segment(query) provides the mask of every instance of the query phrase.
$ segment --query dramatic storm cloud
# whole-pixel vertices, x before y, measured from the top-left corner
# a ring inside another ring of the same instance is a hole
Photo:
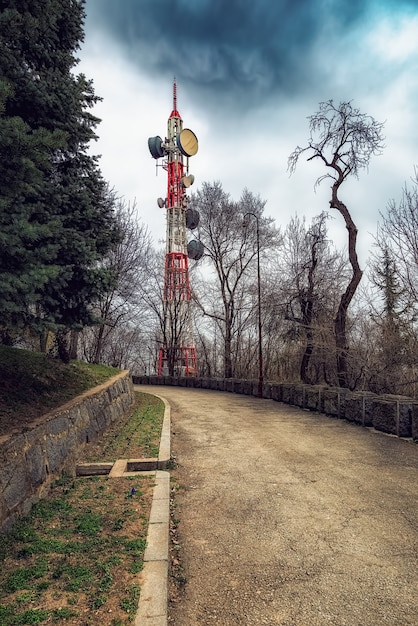
[[[363,29],[371,17],[368,3],[363,0],[338,1],[292,0],[287,1],[219,0],[123,0],[117,3],[112,0],[89,0],[87,5],[90,16],[89,23],[92,27],[101,29],[121,46],[127,57],[139,70],[150,76],[157,74],[170,78],[175,75],[185,90],[205,98],[213,104],[239,109],[255,104],[257,100],[277,98],[281,100],[310,90],[326,78],[336,54],[350,54],[348,34],[354,29]],[[318,60],[318,46],[329,46],[329,54]]]
[[[267,200],[266,212],[284,226],[295,212],[309,219],[328,207],[329,186],[314,194],[314,181],[320,173],[318,165],[302,163],[293,177],[287,175],[287,158],[297,145],[305,145],[309,135],[307,117],[316,111],[321,100],[350,101],[362,111],[385,123],[386,148],[382,156],[374,159],[368,172],[361,173],[360,180],[348,182],[341,194],[358,224],[365,260],[370,242],[369,232],[374,232],[379,215],[391,198],[399,198],[404,181],[408,181],[417,162],[418,129],[418,0],[292,0],[87,0],[86,38],[79,68],[94,80],[96,92],[105,99],[96,112],[103,119],[98,150],[102,155],[102,168],[107,179],[129,200],[137,199],[142,220],[149,224],[156,238],[164,238],[164,215],[155,208],[155,197],[164,194],[164,176],[154,177],[155,168],[147,149],[147,137],[165,133],[166,121],[172,107],[171,92],[174,75],[178,84],[179,108],[186,125],[198,134],[200,149],[192,164],[197,187],[204,181],[219,180],[236,200],[245,186]],[[344,242],[344,229],[335,214],[335,223]]]

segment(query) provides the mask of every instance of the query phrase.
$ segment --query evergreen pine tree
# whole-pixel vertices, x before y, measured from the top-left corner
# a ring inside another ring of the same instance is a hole
[[[371,268],[371,273],[370,277],[372,282],[378,290],[381,301],[380,311],[374,313],[373,318],[379,330],[375,345],[377,357],[374,374],[371,378],[370,385],[376,393],[402,393],[405,380],[405,369],[408,359],[408,326],[410,329],[407,295],[405,290],[400,283],[397,265],[388,246],[384,246],[375,256]]]
[[[119,237],[113,213],[113,197],[101,175],[97,159],[88,154],[89,143],[95,138],[95,129],[99,120],[89,112],[97,100],[92,83],[82,74],[77,76],[73,71],[77,61],[75,54],[83,39],[84,2],[75,0],[0,0],[0,317],[0,324],[4,328],[28,325],[39,330],[44,326],[78,328],[93,321],[90,309],[97,297],[108,287],[111,277],[100,265],[101,258]]]

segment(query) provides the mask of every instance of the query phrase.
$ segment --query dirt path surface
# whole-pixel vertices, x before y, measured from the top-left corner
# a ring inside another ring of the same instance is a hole
[[[169,623],[178,626],[280,625],[285,626],[416,626],[418,622],[418,445],[353,425],[343,421],[307,412],[272,401],[226,393],[191,389],[142,387],[167,398],[172,409],[172,448],[179,466],[172,474],[182,487],[177,497],[180,539],[187,582],[183,598],[169,608]]]

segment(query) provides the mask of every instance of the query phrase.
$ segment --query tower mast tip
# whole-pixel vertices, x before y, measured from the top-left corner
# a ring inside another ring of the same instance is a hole
[[[170,117],[180,117],[180,115],[177,110],[177,91],[176,78],[174,75],[173,86],[173,110]]]

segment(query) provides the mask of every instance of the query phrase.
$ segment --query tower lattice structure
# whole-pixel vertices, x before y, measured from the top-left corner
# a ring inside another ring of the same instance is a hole
[[[167,121],[167,136],[163,142],[160,137],[149,138],[149,150],[154,158],[163,158],[162,167],[167,173],[167,194],[165,199],[158,198],[159,207],[166,209],[166,246],[163,294],[163,316],[161,345],[158,355],[158,375],[196,376],[197,372],[196,348],[194,344],[191,313],[191,294],[189,274],[189,256],[187,238],[187,207],[189,200],[186,191],[195,178],[188,175],[188,159],[197,152],[197,139],[191,130],[183,128],[183,121],[177,109],[177,89],[175,81],[173,87],[173,109]]]

